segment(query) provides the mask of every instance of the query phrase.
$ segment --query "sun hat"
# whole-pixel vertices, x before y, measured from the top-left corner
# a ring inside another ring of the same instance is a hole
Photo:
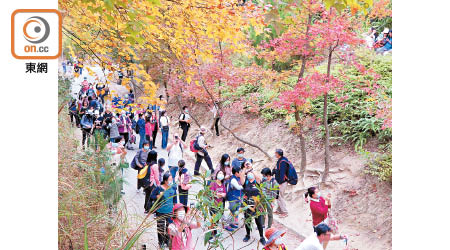
[[[267,240],[265,246],[269,246],[270,245],[278,238],[284,236],[285,232],[271,227],[272,228],[267,229],[266,233],[265,231],[265,236]]]
[[[200,128],[201,133],[202,132],[206,132],[206,127],[202,125]]]

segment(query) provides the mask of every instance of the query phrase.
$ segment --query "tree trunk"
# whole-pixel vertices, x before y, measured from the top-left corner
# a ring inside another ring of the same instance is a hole
[[[296,122],[298,126],[298,131],[300,140],[301,158],[300,175],[303,181],[307,163],[306,156],[306,144],[305,139],[303,135],[303,127],[300,116],[300,111],[299,111],[297,106],[295,106],[295,116]],[[306,60],[307,60],[306,56],[302,56],[302,63],[298,79],[298,83],[300,83],[304,76],[305,71],[306,67]],[[312,20],[312,16],[313,15],[309,14],[308,19],[308,24],[306,30],[306,35],[308,41],[309,35],[310,27]],[[308,47],[308,43],[304,46]]]
[[[298,126],[300,142],[301,156],[300,172],[300,176],[303,180],[304,179],[304,175],[305,173],[307,160],[306,159],[306,144],[305,139],[303,135],[303,127],[301,122],[300,113],[296,106],[295,114],[295,118]]]
[[[325,168],[322,177],[322,182],[324,183],[328,177],[330,165],[330,156],[329,135],[329,130],[327,116],[327,103],[328,105],[327,98],[327,93],[325,93],[324,98],[323,118],[323,122],[325,130]],[[331,63],[333,50],[331,46],[330,48],[328,57],[327,70],[327,79],[326,81],[328,84],[330,75],[331,69]]]

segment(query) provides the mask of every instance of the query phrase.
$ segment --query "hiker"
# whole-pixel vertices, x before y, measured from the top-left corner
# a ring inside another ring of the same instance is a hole
[[[82,75],[82,71],[84,66],[82,62],[82,61],[79,60],[77,66],[78,67],[80,76]]]
[[[150,119],[150,122],[152,134],[152,139],[153,145],[152,143],[152,148],[156,149],[156,140],[159,124],[158,117],[157,119],[156,111],[152,111],[152,115]]]
[[[87,77],[84,77],[82,82],[81,83],[82,89],[81,87],[80,96],[84,94],[87,94],[87,92],[89,88],[90,85],[88,81],[87,82]]]
[[[64,76],[65,76],[67,71],[66,62],[65,60],[62,61],[62,65]]]
[[[371,27],[367,33],[365,34],[365,38],[366,46],[369,48],[373,48],[375,41],[375,40],[377,36],[376,29],[372,27]]]
[[[145,139],[150,142],[150,148],[153,149],[153,142],[152,129],[152,125],[150,119],[152,118],[148,116],[145,119]]]
[[[155,187],[159,186],[160,182],[158,177],[155,182],[155,174],[159,175],[159,173],[155,173],[155,167],[157,171],[157,152],[152,150],[148,152],[145,167],[139,171],[138,179],[139,185],[138,190],[142,186],[145,193],[144,209],[144,213],[148,213],[151,207],[150,202],[150,197],[152,192]],[[148,147],[148,143],[144,146]]]
[[[169,242],[167,226],[172,222],[171,218],[170,218],[173,211],[173,196],[176,195],[176,184],[172,184],[173,180],[171,175],[168,171],[164,173],[162,183],[161,181],[161,186],[154,188],[151,195],[151,199],[156,200],[156,206],[158,209],[156,210],[157,228],[158,243],[161,249],[164,249],[164,245],[168,246]]]
[[[376,52],[382,54],[384,53],[392,50],[392,30],[388,30],[388,33],[384,33],[384,36],[380,43],[383,45],[383,46],[376,49]]]
[[[149,151],[150,149],[148,140],[143,143],[143,148],[138,151],[134,157],[133,160],[130,165],[131,165],[132,168],[139,171],[140,170],[144,168],[147,164],[147,160],[149,155]],[[144,186],[141,184],[145,184],[141,182],[140,182],[138,178],[137,187],[137,193],[141,192],[140,191],[140,188]]]
[[[161,114],[161,116],[159,120],[161,129],[162,137],[161,145],[162,149],[166,149],[168,141],[169,127],[170,122],[168,116],[166,115],[166,111],[162,111]]]
[[[185,106],[182,108],[183,112],[184,113],[180,114],[179,121],[180,127],[182,128],[183,132],[181,138],[181,140],[185,142],[190,126],[191,118],[189,114],[188,108],[189,107]]]
[[[117,84],[120,85],[121,85],[123,78],[123,74],[121,70],[119,70],[118,73],[118,77],[119,79]]]
[[[79,118],[77,112],[77,103],[76,99],[73,99],[70,104],[68,108],[69,112],[70,119],[72,127],[73,125],[74,127],[74,119],[77,127],[79,127],[79,122],[80,124]]]
[[[174,141],[169,144],[167,148],[168,154],[168,166],[173,178],[175,179],[176,174],[178,171],[178,165],[179,161],[183,159],[183,153],[185,148],[189,147],[185,144],[183,142],[180,138],[178,133],[174,133]]]
[[[347,239],[347,235],[331,235],[331,229],[328,225],[324,224],[320,224],[314,229],[314,233],[305,239],[296,249],[297,250],[323,250],[327,247],[322,245],[325,244],[323,243],[331,241]]]
[[[311,213],[313,221],[313,227],[315,227],[320,224],[322,223],[329,224],[328,221],[328,214],[329,210],[331,207],[331,196],[330,192],[325,199],[321,194],[321,193],[318,188],[314,187],[310,187],[305,194],[305,201],[308,202],[307,198],[309,198]]]
[[[215,203],[214,202],[214,207],[210,207],[210,213],[213,218],[220,210],[223,210],[224,206],[224,202],[226,195],[225,176],[223,171],[219,170],[216,175],[215,181],[210,184],[210,190],[213,191]],[[217,230],[213,230],[212,236],[214,236],[217,234]]]
[[[98,142],[99,137],[103,137],[104,135],[104,133],[102,125],[103,120],[103,116],[101,116],[99,111],[98,110],[94,110],[94,118],[92,135],[94,136],[94,140],[95,148],[96,150],[100,150],[100,149],[99,140]]]
[[[265,236],[267,239],[265,246],[264,246],[263,250],[287,250],[286,246],[281,242],[283,242],[282,238],[285,234],[285,232],[271,227],[267,229],[265,233]]]
[[[243,241],[248,242],[250,238],[251,226],[251,220],[250,218],[254,217],[257,228],[259,233],[260,239],[261,244],[265,245],[266,242],[263,235],[263,223],[262,225],[263,217],[262,213],[263,211],[263,205],[259,202],[255,201],[255,197],[260,196],[260,192],[256,186],[257,181],[255,175],[252,170],[250,170],[251,166],[250,162],[246,162],[246,167],[243,171],[248,171],[247,173],[245,182],[243,186],[244,198],[244,202],[248,207],[244,212],[245,223],[246,235]]]
[[[237,212],[238,212],[241,205],[243,194],[243,185],[245,181],[245,172],[239,167],[232,167],[232,175],[229,186],[227,190],[227,194],[226,197],[229,202],[229,209],[231,213],[231,221],[229,225],[224,228],[229,231],[233,231],[238,228],[238,216]]]
[[[110,141],[113,142],[115,141],[115,138],[121,137],[120,133],[119,132],[119,127],[118,129],[119,124],[118,119],[114,116],[112,116],[111,121],[111,122],[108,127],[109,131],[110,131],[109,133]]]
[[[112,154],[112,165],[114,165],[117,167],[121,165],[119,164],[123,162],[126,160],[126,156],[127,152],[121,143],[122,140],[123,142],[123,138],[115,138],[115,142],[109,142],[106,147],[109,149]],[[123,182],[121,185],[121,194],[125,194],[123,187]],[[123,177],[123,168],[121,168],[122,179]]]
[[[201,219],[197,211],[192,209],[188,209],[185,205],[178,203],[173,206],[173,222],[169,224],[168,229],[171,241],[171,250],[194,250],[192,239],[192,235],[191,230],[197,228],[201,227]],[[195,217],[195,224],[192,220],[194,219],[191,217]]]
[[[278,197],[278,191],[279,187],[277,182],[273,176],[272,177],[272,172],[269,168],[265,168],[261,170],[261,173],[263,177],[262,182],[263,190],[266,200],[264,200],[264,204],[265,210],[267,214],[268,220],[268,224],[267,228],[271,228],[273,221],[273,206],[272,204],[277,197]],[[263,228],[265,225],[265,217],[264,215],[262,220]]]
[[[158,179],[160,183],[162,180],[163,173],[165,172],[164,168],[165,164],[165,160],[164,158],[160,158],[159,160],[158,158],[158,169],[157,167],[158,172],[156,173],[159,173],[155,176],[158,176]]]
[[[82,118],[80,123],[82,128],[82,147],[84,151],[85,149],[85,143],[87,139],[87,146],[89,146],[89,138],[91,134],[93,127],[93,120],[94,122],[93,113],[93,109],[89,109],[86,113]]]
[[[125,138],[125,144],[127,144],[129,140],[129,133],[131,129],[131,120],[127,117],[126,112],[127,111],[122,110],[119,118],[119,122],[118,126],[120,135]]]
[[[211,110],[212,114],[213,112],[213,117],[214,121],[212,127],[211,125],[211,129],[215,128],[216,134],[216,136],[219,136],[219,130],[218,125],[219,121],[223,114],[219,107],[219,104],[216,100],[216,103],[215,101]]]
[[[146,139],[146,122],[143,117],[144,117],[142,113],[139,113],[138,118],[138,120],[136,124],[136,129],[137,135],[138,133],[140,138],[139,141],[139,148],[140,150],[143,146],[143,143]]]
[[[181,203],[185,206],[187,206],[188,198],[188,191],[192,186],[193,185],[189,184],[191,177],[189,173],[187,167],[186,169],[184,160],[180,160],[178,164],[179,168],[178,173],[178,179],[177,183],[179,183],[178,187],[178,191],[180,202]]]
[[[247,161],[247,160],[244,156],[244,152],[245,152],[244,148],[240,147],[237,150],[237,158],[233,159],[231,166],[234,167],[241,167],[243,163]],[[248,159],[251,161],[254,161],[250,159]]]
[[[129,103],[134,103],[135,97],[135,96],[132,89],[130,89],[129,93],[128,97],[129,95]]]
[[[279,185],[279,195],[277,200],[278,206],[276,210],[274,213],[279,215],[280,218],[284,218],[288,216],[288,211],[286,207],[285,195],[287,184],[287,173],[289,166],[289,160],[285,157],[283,155],[283,150],[281,149],[276,149],[275,153],[275,157],[278,159],[276,164],[275,173],[275,178]]]
[[[225,174],[224,179],[224,183],[228,183],[228,182],[232,175],[232,168],[230,165],[230,156],[227,154],[223,154],[212,175],[212,179],[216,179],[217,177],[218,172],[221,171]]]
[[[205,138],[206,128],[203,126],[201,126],[200,131],[197,137],[197,144],[199,148],[200,148],[198,152],[196,152],[196,161],[194,171],[194,175],[200,175],[199,171],[203,158],[206,162],[208,166],[212,173],[213,169],[212,162],[210,157],[206,149],[211,146],[206,143]]]

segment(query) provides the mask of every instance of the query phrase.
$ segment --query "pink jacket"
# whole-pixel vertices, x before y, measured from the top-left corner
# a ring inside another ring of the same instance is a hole
[[[155,164],[151,166],[151,171],[150,182],[150,186],[157,185],[155,186],[160,186],[159,173],[158,165],[156,164]]]
[[[150,122],[146,122],[145,125],[145,129],[146,135],[150,135],[148,136],[152,137],[152,127]]]
[[[185,227],[184,234],[183,232],[179,232],[178,229],[181,225],[181,223],[176,217],[173,221],[174,226],[175,224],[176,230],[172,230],[170,229],[174,227],[169,227],[169,233],[172,238],[172,250],[194,250],[194,246],[192,246],[192,236],[191,229],[193,229],[197,228],[197,224],[194,223],[189,225],[190,226]],[[187,235],[186,236],[186,242],[183,241],[183,234]]]

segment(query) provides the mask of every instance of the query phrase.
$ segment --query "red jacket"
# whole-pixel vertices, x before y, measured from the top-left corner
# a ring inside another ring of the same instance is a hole
[[[328,209],[331,208],[331,204],[327,206],[325,203],[325,202],[324,198],[320,197],[318,202],[311,200],[310,201],[310,205],[312,216],[313,221],[313,225],[316,226],[327,218],[328,213]]]

